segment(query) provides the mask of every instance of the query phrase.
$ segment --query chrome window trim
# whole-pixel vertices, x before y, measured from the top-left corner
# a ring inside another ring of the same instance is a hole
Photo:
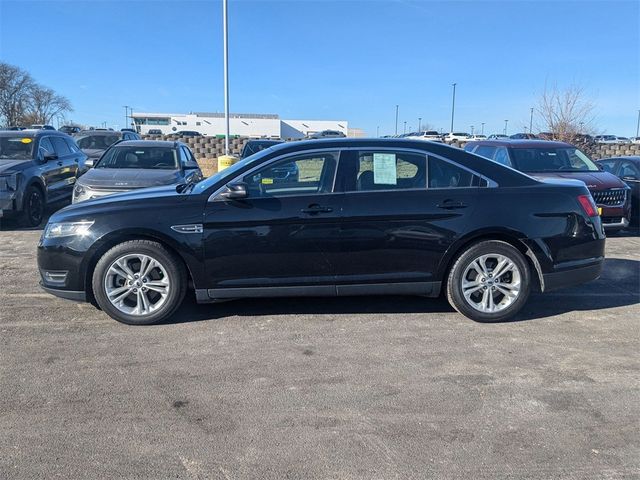
[[[343,149],[330,149],[324,148],[322,149],[317,149],[294,152],[280,156],[278,156],[264,163],[262,163],[238,175],[232,179],[225,181],[224,185],[214,191],[208,198],[207,202],[216,202],[215,197],[225,189],[227,184],[232,183],[264,167],[266,167],[276,162],[287,159],[291,157],[297,157],[308,154],[319,153],[326,153],[337,154],[336,165],[333,174],[333,179],[331,183],[331,192],[320,192],[312,194],[307,193],[298,195],[286,195],[282,197],[296,197],[314,195],[325,195],[343,192],[334,192],[338,169],[341,151]],[[280,197],[272,197],[275,198],[282,198]]]

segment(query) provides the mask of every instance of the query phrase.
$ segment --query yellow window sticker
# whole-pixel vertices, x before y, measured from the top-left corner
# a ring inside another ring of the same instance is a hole
[[[30,138],[26,138],[26,137],[21,139],[21,143],[26,144],[28,144],[32,142],[32,139]]]
[[[261,181],[262,184],[269,185],[274,183],[274,182],[272,178],[262,178]]]

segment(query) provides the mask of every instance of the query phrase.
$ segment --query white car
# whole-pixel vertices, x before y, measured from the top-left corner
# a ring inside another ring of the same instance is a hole
[[[488,138],[484,135],[480,134],[476,135],[470,135],[467,141],[478,141],[485,140]]]
[[[409,135],[405,138],[426,140],[427,141],[442,142],[442,136],[436,131],[423,131],[421,132],[415,132]]]
[[[470,135],[468,133],[460,132],[452,132],[448,134],[447,134],[444,139],[446,143],[459,142],[465,142],[469,141],[469,139]]]
[[[631,137],[630,140],[632,144],[640,144],[640,137]]]
[[[613,135],[601,135],[595,137],[596,142],[600,144],[628,144],[632,142],[626,137],[620,137]]]

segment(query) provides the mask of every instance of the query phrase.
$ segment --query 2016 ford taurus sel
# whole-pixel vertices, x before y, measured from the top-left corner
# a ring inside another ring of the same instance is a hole
[[[451,304],[462,314],[479,321],[499,321],[515,315],[524,305],[532,289],[548,290],[596,279],[601,272],[605,242],[604,231],[593,200],[583,181],[533,178],[508,167],[449,146],[428,142],[392,139],[333,139],[280,144],[262,151],[197,184],[159,187],[104,197],[65,208],[51,217],[38,248],[38,262],[44,290],[64,298],[92,302],[118,321],[131,324],[148,324],[166,319],[176,311],[191,284],[198,302],[210,302],[247,297],[412,294],[434,297],[445,291]],[[296,180],[281,180],[279,172],[295,164]]]

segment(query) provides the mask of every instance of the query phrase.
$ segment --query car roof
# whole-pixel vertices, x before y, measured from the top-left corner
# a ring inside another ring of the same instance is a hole
[[[123,133],[124,132],[119,131],[109,130],[82,130],[77,134],[88,135],[119,135]]]
[[[631,161],[635,163],[640,163],[640,156],[619,156],[615,157],[611,157],[603,158],[596,161],[615,160],[622,160]]]
[[[181,142],[175,141],[151,140],[126,140],[113,145],[118,147],[121,146],[146,147],[156,147],[175,148],[181,145],[185,145]]]
[[[72,138],[63,132],[56,130],[34,129],[25,129],[23,130],[0,130],[0,136],[6,137],[11,136],[36,137],[42,136],[44,135],[49,136],[53,135],[67,137]]]
[[[515,148],[558,148],[573,147],[573,145],[564,142],[535,139],[490,139],[474,142],[468,142],[477,145],[504,146]]]

